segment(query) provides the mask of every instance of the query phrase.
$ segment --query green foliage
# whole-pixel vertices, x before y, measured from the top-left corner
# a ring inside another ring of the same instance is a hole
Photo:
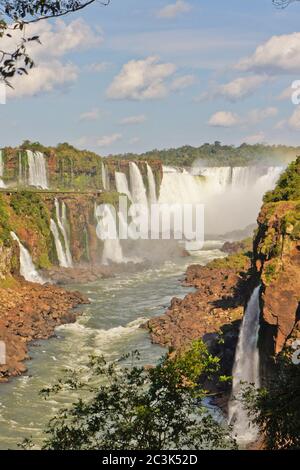
[[[251,252],[242,252],[240,253],[233,254],[223,258],[217,258],[206,265],[214,269],[229,269],[241,271],[246,271],[249,267],[249,263],[252,255]]]
[[[266,285],[270,285],[272,281],[276,278],[277,270],[277,261],[275,260],[271,262],[270,261],[267,265],[266,263],[263,274],[264,276],[264,280]]]
[[[278,181],[274,190],[267,192],[264,198],[264,202],[274,202],[283,201],[296,200],[300,199],[300,157],[298,157],[297,160],[291,163],[286,170],[280,177]]]
[[[267,165],[274,165],[274,161],[278,164],[285,164],[293,159],[300,154],[300,147],[291,147],[280,145],[274,146],[260,144],[250,145],[244,143],[238,147],[227,145],[222,145],[219,141],[212,144],[206,143],[199,147],[185,146],[179,148],[175,148],[160,150],[155,149],[139,155],[131,153],[114,156],[109,158],[122,158],[130,160],[145,160],[157,159],[162,161],[164,165],[191,167],[198,159],[201,165],[210,166],[245,166],[258,164]]]
[[[12,194],[10,204],[16,214],[20,216],[27,217],[31,218],[36,223],[42,234],[48,237],[49,235],[49,224],[50,226],[49,214],[39,194],[37,193],[26,191],[20,191]]]
[[[235,442],[229,435],[229,431],[216,423],[203,406],[201,400],[206,394],[196,382],[197,374],[210,373],[216,370],[218,361],[209,355],[203,343],[197,341],[184,357],[172,359],[168,356],[162,358],[156,367],[145,368],[136,364],[139,357],[138,353],[133,353],[116,362],[108,363],[101,357],[93,357],[89,368],[90,377],[81,378],[80,373],[70,372],[66,380],[60,382],[50,389],[43,390],[42,394],[47,398],[51,392],[57,393],[66,387],[73,390],[85,391],[85,398],[80,398],[70,408],[62,410],[50,422],[46,431],[47,437],[43,444],[43,448],[49,450],[151,450],[178,449],[235,448]]]
[[[5,244],[3,245],[8,246],[10,244],[11,240],[10,231],[11,229],[9,219],[9,215],[7,205],[2,195],[0,193],[0,243]]]
[[[268,383],[267,387],[257,391],[251,386],[245,388],[243,395],[243,400],[247,407],[251,416],[259,427],[265,438],[267,449],[274,450],[300,450],[300,366],[292,363],[290,355],[283,354],[277,360],[276,370],[273,379]]]

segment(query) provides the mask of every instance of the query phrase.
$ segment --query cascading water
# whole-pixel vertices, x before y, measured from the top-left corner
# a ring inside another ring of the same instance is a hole
[[[110,262],[117,263],[122,263],[125,261],[124,259],[122,247],[120,241],[118,237],[117,224],[116,220],[109,205],[103,205],[97,207],[95,211],[96,219],[98,223],[97,228],[97,235],[104,243],[102,258],[102,264],[108,265]]]
[[[56,217],[57,219],[58,226],[60,230],[64,240],[65,250],[65,256],[67,264],[66,268],[67,267],[72,267],[73,265],[72,255],[71,254],[69,240],[67,233],[67,221],[66,206],[64,202],[62,202],[62,207],[60,211],[60,208],[59,201],[55,198]]]
[[[148,163],[147,166],[147,174],[148,180],[149,196],[149,200],[150,204],[154,204],[157,203],[156,185],[154,176],[153,171],[150,165]]]
[[[66,254],[60,238],[59,230],[56,223],[52,218],[50,221],[50,228],[54,238],[56,249],[58,259],[60,267],[68,268],[69,266]]]
[[[136,163],[132,162],[130,162],[130,180],[131,192],[132,198],[134,203],[144,205],[142,206],[148,207],[148,201],[145,187],[142,175]]]
[[[27,154],[29,171],[28,184],[31,186],[39,187],[43,189],[48,189],[47,175],[45,157],[41,152],[32,152],[31,150],[27,150]]]
[[[107,191],[109,191],[110,190],[109,177],[106,165],[103,162],[102,165],[102,179],[103,189]]]
[[[46,283],[38,273],[33,263],[31,256],[29,252],[23,245],[20,241],[16,234],[13,232],[11,232],[11,237],[18,243],[20,251],[20,274],[28,281],[37,283],[41,284]]]
[[[0,148],[0,188],[5,188],[6,186],[3,180],[4,169],[3,156],[3,152]]]
[[[258,436],[258,430],[249,420],[247,412],[239,398],[243,387],[243,383],[250,384],[254,384],[256,388],[260,386],[259,371],[259,360],[258,339],[260,320],[260,285],[254,289],[247,306],[240,331],[233,370],[232,397],[229,404],[229,422],[233,427],[234,434],[237,436],[237,441],[241,444],[246,444],[254,441]]]
[[[126,174],[125,174],[121,172],[116,172],[115,174],[116,188],[118,193],[127,195],[130,201],[132,201],[132,197],[130,192],[127,179]]]
[[[205,204],[205,234],[222,234],[243,228],[255,222],[265,192],[273,188],[283,169],[282,167],[254,167],[212,167],[208,168],[194,167],[191,173],[177,170],[173,168],[164,167],[163,179],[161,184],[159,203],[175,204],[179,202],[191,204]]]

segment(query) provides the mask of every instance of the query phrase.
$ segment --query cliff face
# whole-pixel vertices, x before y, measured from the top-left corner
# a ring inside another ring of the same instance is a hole
[[[265,197],[265,201],[258,218],[258,229],[254,241],[253,265],[256,277],[261,280],[262,288],[261,304],[262,314],[260,337],[261,356],[264,360],[262,366],[266,368],[268,359],[281,351],[285,345],[290,343],[293,338],[300,337],[299,309],[300,293],[300,158],[298,158],[281,177],[274,191],[268,193]]]
[[[115,172],[118,171],[126,174],[128,181],[130,181],[129,174],[130,161],[126,160],[107,158],[102,158],[98,155],[92,152],[86,151],[80,151],[67,144],[62,144],[55,148],[35,144],[25,148],[13,148],[7,147],[2,150],[3,176],[2,178],[5,184],[10,187],[26,187],[30,185],[29,178],[28,150],[35,152],[41,152],[44,157],[49,189],[64,191],[65,190],[85,191],[98,190],[116,190]],[[153,171],[158,192],[162,178],[162,163],[158,160],[148,161]],[[147,187],[147,167],[145,162],[137,159],[135,162],[138,166],[142,174],[145,186]]]

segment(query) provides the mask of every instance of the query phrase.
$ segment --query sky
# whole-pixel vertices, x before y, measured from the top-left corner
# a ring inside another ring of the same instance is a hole
[[[285,10],[276,9],[270,0],[113,0],[106,8],[97,3],[80,12],[58,20],[36,23],[28,33],[39,34],[42,44],[32,44],[29,51],[36,64],[28,77],[18,77],[13,82],[14,90],[7,89],[7,104],[0,104],[0,147],[18,145],[26,139],[53,146],[66,141],[79,148],[92,150],[104,156],[113,153],[136,152],[189,145],[198,146],[206,142],[220,141],[227,144],[238,145],[243,142],[300,145],[300,105],[292,102],[292,93],[298,99],[300,87],[300,2],[293,3]]]

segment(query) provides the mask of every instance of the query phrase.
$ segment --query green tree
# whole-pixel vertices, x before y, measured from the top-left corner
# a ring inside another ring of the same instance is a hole
[[[41,392],[46,398],[53,392],[57,393],[66,386],[79,392],[85,390],[85,398],[80,398],[69,408],[63,410],[51,420],[46,431],[47,436],[42,449],[53,450],[91,450],[95,449],[112,450],[142,450],[228,448],[235,448],[235,442],[230,436],[228,429],[221,426],[212,418],[202,404],[205,392],[197,383],[196,377],[216,373],[218,366],[218,360],[210,355],[202,341],[197,341],[184,356],[172,358],[168,356],[162,358],[157,367],[147,368],[138,365],[139,353],[133,353],[116,362],[107,363],[102,356],[92,358],[90,366],[90,377],[81,380],[79,375],[72,372],[64,382],[60,382],[50,389],[46,389]],[[121,363],[126,358],[127,365]]]
[[[300,450],[300,366],[293,364],[289,355],[281,354],[277,361],[275,374],[266,387],[257,391],[251,386],[245,388],[243,395],[243,400],[249,411],[250,416],[258,426],[261,432],[265,437],[265,444],[268,450]]]

